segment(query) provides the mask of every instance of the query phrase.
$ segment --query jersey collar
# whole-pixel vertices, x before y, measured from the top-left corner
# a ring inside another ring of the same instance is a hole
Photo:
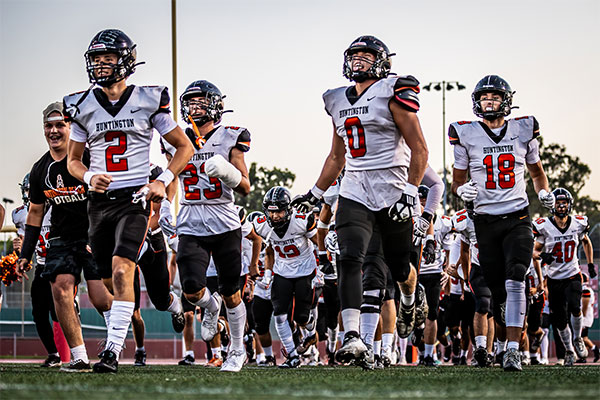
[[[104,109],[108,113],[114,118],[120,111],[129,99],[135,86],[130,84],[121,96],[117,103],[113,105],[110,101],[105,93],[99,88],[95,88],[93,91],[95,97],[98,102]]]
[[[497,144],[505,137],[507,130],[508,125],[508,121],[505,121],[505,123],[501,130],[499,135],[495,135],[494,133],[487,125],[480,121],[477,121],[487,134],[490,138],[493,141]]]
[[[565,226],[565,228],[561,229],[557,224],[554,218],[554,216],[553,216],[549,218],[550,222],[563,234],[565,234],[568,230],[572,221],[571,216],[568,216],[567,222]]]

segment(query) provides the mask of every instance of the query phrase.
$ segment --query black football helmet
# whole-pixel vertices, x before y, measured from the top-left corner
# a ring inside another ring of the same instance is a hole
[[[269,225],[274,228],[280,228],[289,223],[292,213],[292,209],[290,205],[291,201],[291,195],[288,189],[281,186],[275,186],[266,193],[263,202],[263,211],[267,219]],[[274,221],[270,218],[269,211],[276,212],[281,211],[285,211],[284,217],[278,221]]]
[[[28,172],[24,177],[22,181],[19,185],[21,190],[23,203],[26,207],[28,207],[30,202],[29,197],[30,184],[29,179],[30,175]]]
[[[555,205],[551,211],[553,215],[554,215],[560,218],[563,218],[567,216],[571,213],[572,209],[573,202],[573,198],[571,194],[567,189],[563,188],[558,188],[552,191],[555,198]],[[558,201],[561,200],[567,200],[567,206],[559,208]]]
[[[107,87],[126,78],[135,72],[135,67],[143,63],[136,63],[136,55],[137,57],[136,44],[123,32],[116,29],[107,29],[99,32],[92,40],[85,54],[86,66],[90,82],[103,87]],[[117,65],[112,65],[113,71],[110,76],[96,77],[94,71],[101,66],[93,64],[93,59],[94,55],[102,54],[115,53],[118,57]]]
[[[419,185],[418,190],[418,194],[420,199],[427,199],[430,189],[425,185]]]
[[[385,78],[390,74],[391,66],[391,57],[395,55],[389,52],[388,47],[380,40],[373,36],[365,35],[355,39],[345,51],[344,55],[343,76],[350,80],[357,82],[363,82],[368,79],[380,79]],[[352,56],[359,51],[370,52],[376,57],[375,61],[367,71],[360,71],[354,72],[352,69]]]
[[[193,117],[193,121],[197,126],[201,126],[211,120],[216,124],[219,123],[224,112],[224,106],[223,99],[227,96],[223,96],[220,90],[213,84],[205,80],[197,80],[188,85],[184,92],[180,97],[181,111],[182,118],[189,123],[192,118],[189,106],[189,99],[193,97],[204,97],[207,101],[207,105],[201,106],[207,113],[201,117]]]
[[[504,116],[508,116],[513,108],[519,108],[511,106],[514,92],[506,80],[496,75],[488,75],[481,79],[477,84],[472,94],[473,112],[479,117],[488,120],[494,120]],[[489,93],[489,92],[501,94],[502,98],[502,102],[498,111],[484,111],[481,106],[480,96],[484,93]]]

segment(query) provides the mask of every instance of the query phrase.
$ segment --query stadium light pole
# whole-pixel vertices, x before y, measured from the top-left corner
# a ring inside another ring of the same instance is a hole
[[[430,82],[422,87],[423,89],[429,91],[433,90],[442,92],[442,140],[443,162],[443,181],[444,185],[443,202],[444,215],[447,211],[447,181],[446,158],[446,126],[445,117],[446,113],[445,110],[446,90],[450,91],[456,88],[458,91],[466,89],[467,87],[457,81],[436,81],[434,82]]]
[[[173,113],[173,119],[178,122],[178,107],[177,84],[177,32],[176,15],[177,13],[176,0],[171,0],[171,24],[172,46],[172,92],[171,101]],[[174,201],[175,215],[177,216],[179,209],[179,188],[178,185],[175,194]]]

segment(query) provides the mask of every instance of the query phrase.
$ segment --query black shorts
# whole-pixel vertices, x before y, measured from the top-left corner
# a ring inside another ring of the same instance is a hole
[[[315,297],[315,291],[312,287],[312,280],[315,275],[315,271],[309,275],[295,278],[286,278],[276,274],[274,275],[271,292],[271,299],[273,304],[274,314],[276,316],[287,314],[291,306],[292,309],[292,319],[301,325],[308,323],[311,307]]]
[[[589,333],[589,328],[591,327],[584,327],[582,330],[582,332],[581,337],[585,338],[588,337]]]
[[[52,282],[56,281],[56,276],[62,274],[70,274],[74,276],[76,280],[75,286],[80,283],[82,270],[86,281],[101,279],[97,266],[92,255],[87,249],[87,240],[83,239],[66,241],[59,238],[49,240],[46,257],[46,263],[43,271],[41,277]]]
[[[211,255],[217,268],[219,293],[224,296],[231,296],[240,289],[241,258],[241,228],[220,234],[207,236],[180,235],[177,256],[177,261],[183,292],[187,294],[193,294],[198,292],[206,286],[206,270],[209,264]]]
[[[582,275],[579,273],[569,278],[560,280],[547,278],[547,283],[549,295],[548,299],[551,312],[553,315],[553,320],[559,330],[565,329],[570,319],[570,314],[575,315],[581,312],[582,281]]]
[[[426,298],[428,307],[428,311],[427,318],[431,321],[437,320],[438,313],[439,301],[441,289],[441,273],[434,273],[430,274],[424,274],[418,275],[418,280],[423,286],[425,290]]]
[[[145,209],[141,203],[132,203],[132,194],[138,191],[140,187],[132,187],[108,191],[104,194],[99,194],[92,191],[89,192],[88,212],[90,225],[89,230],[89,239],[91,248],[102,278],[112,278],[112,260],[113,256],[123,257],[135,262],[145,239],[148,227],[148,219],[150,211],[149,203]]]
[[[259,335],[263,335],[269,333],[270,324],[273,313],[273,306],[271,300],[264,299],[256,295],[254,298],[252,309],[253,308],[254,319],[255,323],[255,330]]]
[[[544,305],[544,297],[540,295],[537,299],[532,299],[532,303],[529,306],[527,316],[527,328],[529,332],[535,332],[541,327],[542,323],[542,313]]]
[[[145,284],[148,295],[155,308],[159,311],[166,311],[169,306],[171,301],[170,294],[170,277],[167,264],[167,253],[163,233],[160,231],[154,234],[149,234],[146,240],[149,244],[147,251],[139,258],[138,265],[144,277]]]
[[[449,294],[447,304],[445,310],[445,323],[448,328],[459,327],[462,315],[462,309],[464,305],[461,299],[461,295],[455,294]]]

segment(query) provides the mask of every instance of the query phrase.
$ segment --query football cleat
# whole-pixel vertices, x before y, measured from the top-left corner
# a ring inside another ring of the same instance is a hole
[[[172,313],[171,315],[173,328],[176,333],[180,333],[184,331],[183,330],[185,326],[185,320],[183,312],[178,312],[180,313]]]
[[[192,356],[188,354],[183,359],[178,362],[178,365],[185,366],[190,366],[195,365],[195,358]]]
[[[384,369],[385,367],[382,360],[382,356],[378,355],[375,355],[374,358],[374,368],[377,369]]]
[[[246,360],[246,352],[243,348],[242,350],[236,349],[237,350],[232,350],[228,352],[227,358],[223,364],[220,370],[222,372],[239,372],[243,366]]]
[[[481,346],[476,348],[473,354],[473,358],[477,361],[477,366],[480,367],[486,367],[487,365],[488,356],[487,349]]]
[[[505,353],[505,351],[500,351],[502,352],[497,353],[495,357],[495,364],[501,366],[503,365],[503,361]]]
[[[503,360],[503,365],[504,371],[522,371],[521,361],[521,357],[519,351],[511,348],[512,349],[507,349],[504,355]]]
[[[134,366],[145,366],[146,364],[146,351],[144,350],[136,350],[135,354],[134,355]]]
[[[100,355],[100,361],[94,364],[93,368],[93,372],[98,373],[110,373],[108,372],[116,373],[118,368],[117,355],[113,351],[109,350],[104,350]]]
[[[364,370],[373,370],[375,367],[375,359],[372,346],[366,345],[367,351],[362,354],[363,355],[355,358],[356,364],[356,365],[361,367]]]
[[[61,365],[61,360],[59,356],[54,354],[49,354],[47,358],[41,366],[43,368],[49,368],[60,367]]]
[[[529,350],[530,350],[530,353],[536,353],[538,350],[545,335],[545,334],[542,330],[542,334],[540,335],[536,335],[534,336],[532,341],[531,342]]]
[[[206,309],[203,310],[204,314],[202,319],[201,328],[201,336],[204,341],[210,342],[218,332],[218,322],[220,310],[222,302],[222,296],[216,292],[212,294],[213,299],[217,302],[217,309],[215,312],[211,312]]]
[[[422,363],[419,364],[426,367],[437,367],[437,366],[433,358],[434,357],[429,355],[424,357]]]
[[[368,350],[366,346],[359,336],[357,332],[351,331],[345,333],[344,340],[342,345],[335,355],[335,360],[340,363],[346,364],[354,360],[358,360],[366,356],[367,350]]]
[[[210,361],[206,364],[207,367],[218,368],[222,367],[223,363],[223,359],[215,356],[213,356]]]
[[[60,368],[60,371],[65,372],[84,373],[91,372],[91,367],[89,363],[79,359],[75,360],[73,360],[68,364]]]
[[[563,366],[573,366],[575,362],[575,353],[572,351],[567,351],[565,355]]]
[[[414,329],[415,323],[415,307],[416,309],[414,302],[411,306],[407,306],[400,302],[400,307],[398,314],[398,318],[396,324],[398,336],[401,338],[408,338]]]
[[[595,363],[599,361],[600,359],[600,348],[599,350],[598,345],[596,345],[593,350],[594,357],[593,362]]]
[[[585,343],[582,337],[578,337],[573,340],[573,345],[578,358],[586,358],[588,355],[588,351],[585,345]]]
[[[461,365],[466,366],[467,364],[467,360],[466,356],[461,356],[459,360],[459,364],[457,365]]]
[[[301,364],[300,357],[297,355],[293,356],[288,356],[284,362],[278,366],[279,368],[284,369],[288,369],[299,368]]]
[[[257,364],[260,367],[267,367],[276,366],[276,360],[274,356],[266,356],[264,360]]]
[[[300,354],[304,354],[312,345],[317,343],[318,341],[318,336],[316,331],[314,335],[308,336],[303,339],[301,344],[296,348],[297,353]]]

